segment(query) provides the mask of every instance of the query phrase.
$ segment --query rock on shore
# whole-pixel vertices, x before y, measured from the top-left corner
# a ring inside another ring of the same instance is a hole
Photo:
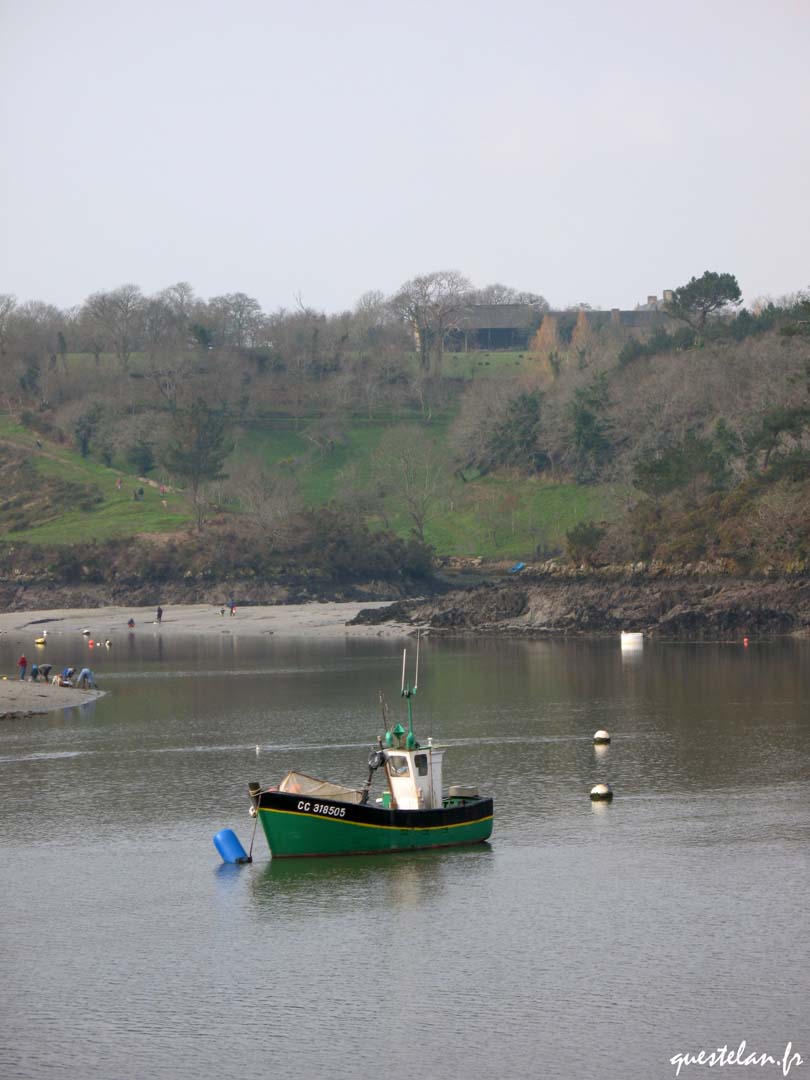
[[[722,639],[810,633],[810,580],[804,578],[772,580],[632,577],[607,579],[596,576],[563,577],[534,575],[420,600],[398,602],[383,609],[359,612],[356,623],[376,624],[389,620],[426,626],[432,630],[458,633],[595,634],[631,630],[671,639]]]

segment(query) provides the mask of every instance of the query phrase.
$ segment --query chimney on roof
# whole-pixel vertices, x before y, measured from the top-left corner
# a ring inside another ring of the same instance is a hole
[[[657,295],[647,295],[647,306],[653,306],[657,305]]]
[[[610,319],[612,324],[617,326],[620,325],[621,320],[620,315],[620,309],[616,308],[612,308],[610,312]]]
[[[674,299],[674,294],[673,290],[669,289],[665,289],[663,292],[663,299],[665,303],[672,303]]]

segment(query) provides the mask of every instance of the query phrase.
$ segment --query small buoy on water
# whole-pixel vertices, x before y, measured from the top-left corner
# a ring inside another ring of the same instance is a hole
[[[258,756],[260,753],[260,746],[258,743],[255,748],[256,755]]]
[[[108,638],[104,643],[106,648],[110,648],[112,643],[111,642]]]
[[[251,858],[245,851],[235,833],[230,829],[222,829],[213,838],[213,843],[224,862],[228,863],[243,864],[252,862]]]
[[[594,744],[609,744],[611,740],[609,733],[605,729],[600,729],[594,733],[593,740]]]
[[[603,783],[598,783],[590,790],[590,798],[593,800],[609,800],[613,798],[613,792],[609,784]]]
[[[746,649],[749,645],[749,639],[746,635],[743,639],[743,644]]]
[[[92,640],[94,639],[89,639],[88,642],[88,646],[91,648],[93,648],[95,644],[96,643]]]
[[[85,636],[90,636],[92,630],[88,629],[84,629],[81,633]]]

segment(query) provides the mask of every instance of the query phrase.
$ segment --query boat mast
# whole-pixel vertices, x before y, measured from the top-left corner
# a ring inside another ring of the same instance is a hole
[[[406,649],[403,649],[403,660],[402,677],[401,696],[405,698],[407,703],[408,723],[408,734],[406,740],[406,745],[407,749],[412,749],[416,748],[417,743],[413,728],[412,696],[417,692],[418,680],[419,650],[419,631],[417,634],[417,646],[415,672],[414,682],[413,686],[406,682],[405,676],[406,664]]]

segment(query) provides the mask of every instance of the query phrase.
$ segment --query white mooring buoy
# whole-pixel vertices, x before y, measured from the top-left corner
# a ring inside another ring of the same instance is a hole
[[[609,800],[613,798],[613,792],[609,784],[603,783],[598,783],[590,790],[590,798],[593,800]]]
[[[605,729],[600,729],[594,733],[593,740],[594,744],[608,744],[611,740],[610,735]]]

